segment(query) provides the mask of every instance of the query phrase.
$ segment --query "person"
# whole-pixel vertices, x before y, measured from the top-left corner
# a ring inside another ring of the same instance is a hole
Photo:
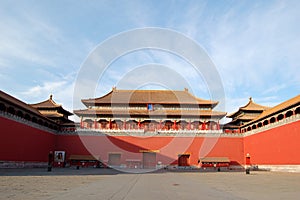
[[[48,171],[51,171],[52,170],[53,158],[53,153],[51,150],[48,155]]]

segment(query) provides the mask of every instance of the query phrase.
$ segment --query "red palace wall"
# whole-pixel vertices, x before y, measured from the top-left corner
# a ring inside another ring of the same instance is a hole
[[[12,120],[0,117],[0,125],[1,129],[0,140],[0,161],[17,161],[40,162],[47,162],[48,156],[49,151],[53,150],[54,148],[56,136],[53,134],[40,130]]]
[[[191,165],[198,165],[198,159],[201,157],[228,157],[231,161],[231,165],[244,165],[244,153],[243,138],[226,138],[222,137],[218,138],[190,137],[174,137],[160,136],[146,137],[124,136],[89,136],[67,135],[59,135],[57,141],[56,150],[65,150],[68,158],[71,154],[87,155],[91,154],[99,157],[104,161],[108,161],[108,153],[121,153],[121,162],[125,164],[127,159],[138,159],[142,160],[142,151],[151,151],[156,152],[156,160],[160,161],[164,164],[177,164],[178,154],[190,154],[189,163]]]
[[[197,165],[200,157],[228,157],[231,161],[231,165],[244,165],[246,153],[250,154],[250,162],[254,165],[300,165],[299,153],[300,149],[299,143],[300,139],[299,129],[300,125],[300,121],[291,123],[242,138],[243,137],[187,137],[157,136],[149,137],[127,136],[103,136],[60,135],[55,135],[6,118],[0,117],[1,134],[0,135],[0,161],[17,161],[40,162],[47,162],[49,151],[60,150],[66,151],[67,158],[71,155],[89,155],[91,154],[99,156],[103,161],[108,161],[108,153],[121,153],[122,163],[126,163],[127,159],[142,159],[142,151],[153,151],[157,152],[156,160],[165,163],[177,164],[178,154],[190,154],[189,165]]]
[[[245,154],[250,153],[250,160],[251,164],[256,165],[299,165],[300,163],[299,155],[300,151],[300,147],[299,143],[300,139],[300,121],[291,123],[275,128],[252,135],[248,136],[244,138]]]

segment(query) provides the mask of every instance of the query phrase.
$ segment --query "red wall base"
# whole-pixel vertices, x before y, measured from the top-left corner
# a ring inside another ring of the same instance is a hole
[[[244,165],[246,161],[246,154],[250,153],[250,164],[255,165],[300,165],[300,161],[299,157],[300,147],[299,143],[300,139],[300,121],[288,124],[242,138],[238,137],[174,137],[160,136],[146,137],[124,136],[105,136],[101,135],[97,136],[61,135],[57,135],[28,126],[6,118],[0,117],[1,134],[0,135],[0,161],[7,161],[44,162],[47,162],[49,151],[60,150],[66,151],[66,158],[73,154],[78,155],[94,155],[107,162],[111,153],[121,153],[121,163],[125,164],[130,160],[143,160],[143,152],[156,152],[156,162],[162,162],[162,164],[178,164],[178,155],[183,154],[190,154],[188,162],[191,165],[198,165],[199,158],[204,157],[227,157],[231,160],[231,165]]]

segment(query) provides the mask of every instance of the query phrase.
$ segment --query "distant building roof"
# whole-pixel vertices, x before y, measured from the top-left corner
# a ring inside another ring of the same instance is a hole
[[[46,100],[38,103],[32,104],[30,105],[34,107],[39,107],[39,108],[43,107],[47,108],[51,108],[55,107],[54,108],[60,107],[62,106],[53,101],[53,95],[50,95],[49,99]]]
[[[300,95],[298,95],[294,97],[269,109],[261,113],[261,114],[251,121],[249,123],[245,124],[245,126],[257,121],[261,120],[262,119],[270,116],[281,111],[294,106],[300,105]]]
[[[261,112],[265,110],[269,109],[269,107],[265,106],[255,103],[252,99],[252,96],[251,98],[250,96],[249,101],[246,105],[239,108],[239,110],[231,114],[227,115],[227,117],[232,118],[233,118],[237,115],[242,111],[261,111]]]
[[[245,114],[246,115],[242,115],[234,119],[228,123],[227,122],[224,126],[224,128],[238,128],[240,126],[240,122],[241,122],[245,123],[250,121],[254,119],[256,116]]]
[[[53,95],[50,95],[49,99],[46,100],[35,104],[29,104],[33,107],[36,108],[41,111],[41,110],[46,109],[54,109],[59,111],[59,113],[62,113],[68,116],[73,115],[72,113],[66,110],[62,107],[62,105],[56,103],[53,99]]]

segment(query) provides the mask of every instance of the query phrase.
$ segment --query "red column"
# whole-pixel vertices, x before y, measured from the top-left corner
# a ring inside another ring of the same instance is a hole
[[[83,128],[83,121],[81,116],[80,127],[81,128]]]
[[[246,155],[246,165],[251,165],[250,154],[248,152]]]
[[[206,122],[203,122],[201,128],[201,130],[206,130]]]
[[[123,127],[125,131],[126,129],[126,118],[123,123]]]
[[[112,129],[112,123],[110,118],[109,121],[109,129]]]
[[[176,120],[174,120],[173,128],[175,131],[177,127],[176,123]]]
[[[142,128],[141,127],[141,124],[139,119],[138,124],[138,129]]]
[[[217,125],[217,130],[220,130],[220,125],[218,120]]]
[[[188,130],[191,130],[191,120],[189,120],[188,126]]]
[[[94,123],[94,129],[98,128],[97,127],[97,122],[95,118]]]

